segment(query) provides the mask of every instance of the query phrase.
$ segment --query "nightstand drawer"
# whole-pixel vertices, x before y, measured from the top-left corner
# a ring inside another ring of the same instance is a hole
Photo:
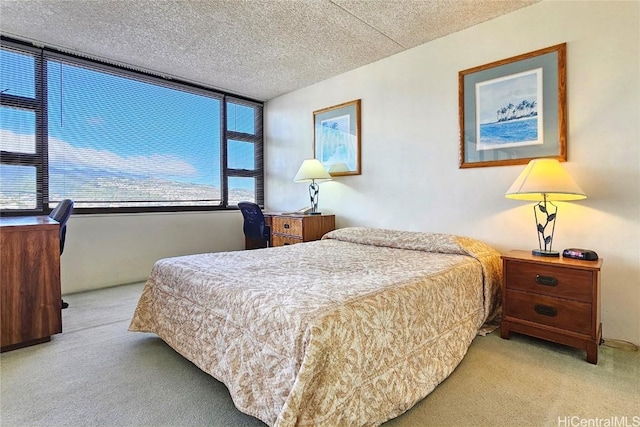
[[[507,302],[505,316],[516,318],[547,325],[584,334],[591,335],[592,329],[592,308],[591,304],[539,295],[513,290],[507,289],[506,294],[506,298]]]
[[[274,247],[294,244],[303,242],[303,239],[301,238],[291,236],[279,235],[273,235],[272,238],[272,246]]]
[[[588,270],[570,269],[562,266],[544,265],[509,260],[506,264],[506,289],[513,289],[556,297],[566,298],[589,303],[593,301],[593,272]]]
[[[299,236],[301,239],[303,236],[303,218],[288,217],[285,216],[281,217],[274,217],[272,221],[272,233],[276,233],[283,234],[291,236]]]

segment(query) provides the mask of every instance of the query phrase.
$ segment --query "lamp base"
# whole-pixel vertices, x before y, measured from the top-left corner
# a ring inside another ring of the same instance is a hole
[[[559,252],[555,251],[537,249],[533,249],[535,250],[532,250],[532,255],[536,256],[547,257],[559,257]]]
[[[317,212],[318,211],[314,212],[310,212],[309,215],[321,215],[321,212]]]

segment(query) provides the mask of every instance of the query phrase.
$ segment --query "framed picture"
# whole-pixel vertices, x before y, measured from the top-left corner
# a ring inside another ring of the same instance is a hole
[[[314,112],[314,148],[315,158],[321,162],[332,176],[361,175],[360,136],[360,99],[349,102],[319,110]]]
[[[566,43],[539,50],[459,72],[460,168],[526,164],[532,159],[544,157],[566,162]]]

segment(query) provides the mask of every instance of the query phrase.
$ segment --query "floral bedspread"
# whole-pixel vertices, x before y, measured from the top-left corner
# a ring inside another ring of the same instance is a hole
[[[479,328],[499,310],[501,271],[500,254],[478,240],[450,235],[362,228],[344,228],[326,234],[321,241],[257,250],[193,255],[159,260],[154,266],[135,311],[129,330],[155,333],[178,352],[227,386],[237,408],[273,426],[295,426],[378,425],[408,410],[447,377],[461,361]]]

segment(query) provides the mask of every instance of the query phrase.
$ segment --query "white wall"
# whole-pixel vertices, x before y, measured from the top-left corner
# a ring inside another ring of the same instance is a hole
[[[639,2],[574,2],[544,1],[508,15],[437,40],[320,83],[269,101],[265,109],[266,157],[266,203],[269,210],[291,210],[308,204],[306,185],[291,182],[302,160],[313,156],[312,111],[356,99],[362,99],[362,176],[341,177],[321,185],[320,210],[337,214],[338,227],[356,225],[453,233],[478,237],[502,251],[538,247],[531,204],[505,199],[503,194],[525,166],[458,169],[458,71],[565,42],[567,46],[568,162],[563,165],[587,194],[587,200],[571,203],[561,203],[553,248],[581,247],[595,249],[604,260],[602,275],[603,336],[640,343],[640,130]]]
[[[239,211],[217,211],[219,212],[103,215],[73,215],[69,219],[64,251],[61,258],[62,294],[143,281],[147,278],[155,261],[161,258],[197,253],[236,250],[244,248],[244,237],[242,231],[242,216]]]

